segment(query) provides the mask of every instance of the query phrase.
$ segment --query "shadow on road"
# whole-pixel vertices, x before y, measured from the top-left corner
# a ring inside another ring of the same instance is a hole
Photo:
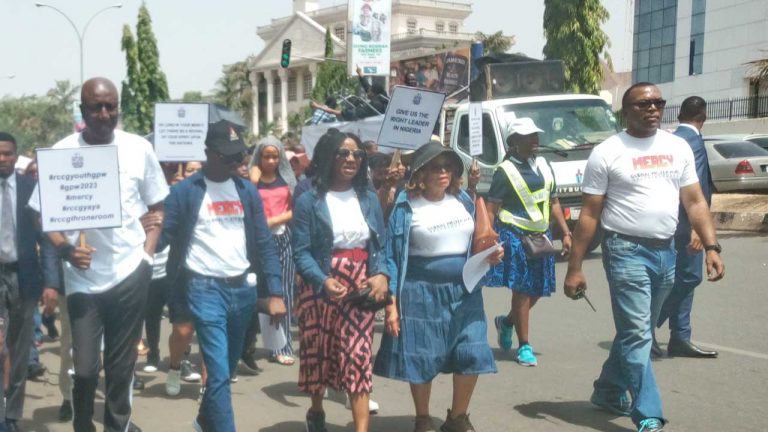
[[[299,407],[300,405],[290,401],[286,398],[291,397],[304,397],[307,395],[300,392],[297,384],[294,380],[289,382],[283,382],[264,387],[261,390],[271,399],[287,407]],[[292,430],[290,429],[274,429],[277,430]],[[261,429],[264,430],[273,430],[271,429]]]
[[[515,406],[515,410],[527,417],[533,419],[549,420],[553,417],[567,423],[591,428],[596,430],[608,432],[618,432],[633,431],[636,429],[619,426],[611,422],[618,417],[596,410],[588,401],[561,401],[557,402],[547,401],[539,401]]]
[[[370,432],[377,432],[408,431],[413,429],[414,421],[414,416],[390,416],[384,417],[377,415],[371,416],[370,423]],[[304,422],[290,421],[278,423],[271,426],[259,429],[259,432],[291,432],[304,430],[305,426]],[[327,428],[329,432],[339,432],[352,430],[354,424],[350,421],[345,425],[341,425],[326,423]],[[432,416],[433,425],[437,428],[442,424],[443,420]]]

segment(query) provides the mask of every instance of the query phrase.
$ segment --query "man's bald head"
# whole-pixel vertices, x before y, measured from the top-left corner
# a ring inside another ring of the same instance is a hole
[[[86,127],[83,133],[84,140],[90,144],[106,144],[112,142],[114,130],[117,126],[119,114],[119,102],[117,89],[111,81],[105,78],[98,77],[90,79],[83,83],[81,90],[81,111]]]
[[[96,77],[89,79],[82,84],[81,91],[81,102],[84,103],[88,97],[92,97],[96,93],[104,94],[107,93],[111,93],[117,100],[118,96],[118,92],[116,86],[109,79],[101,77]]]

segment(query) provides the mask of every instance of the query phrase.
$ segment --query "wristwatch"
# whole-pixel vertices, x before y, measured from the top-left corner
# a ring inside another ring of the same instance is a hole
[[[58,256],[62,259],[65,260],[69,260],[70,254],[75,248],[75,246],[67,242],[60,245],[56,248]]]
[[[719,254],[722,252],[722,248],[720,244],[718,243],[717,243],[713,245],[706,245],[704,246],[704,250],[708,252],[709,251],[714,251]]]

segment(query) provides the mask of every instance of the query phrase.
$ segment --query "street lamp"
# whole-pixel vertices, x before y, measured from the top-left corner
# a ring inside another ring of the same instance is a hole
[[[38,2],[34,3],[36,7],[46,7],[52,9],[62,15],[70,24],[78,36],[80,59],[80,84],[82,84],[84,80],[83,73],[83,45],[84,37],[88,27],[95,17],[104,12],[110,9],[123,7],[122,3],[118,3],[104,8],[98,11],[91,16],[83,27],[81,32],[77,27],[73,21],[62,11],[54,6],[45,3]]]

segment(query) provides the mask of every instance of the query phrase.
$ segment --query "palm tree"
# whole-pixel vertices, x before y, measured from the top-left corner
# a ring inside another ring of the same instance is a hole
[[[492,34],[486,34],[479,31],[475,33],[475,39],[483,43],[484,55],[503,53],[506,53],[515,43],[515,36],[507,36],[503,35],[502,30]]]
[[[240,61],[224,67],[224,75],[217,82],[217,87],[214,92],[214,101],[238,113],[249,123],[252,116],[253,105],[252,98],[252,87],[248,77],[249,73],[247,61]]]
[[[750,69],[748,73],[749,78],[758,83],[764,83],[768,82],[768,57],[756,60],[747,63],[747,65],[750,65]],[[768,50],[761,50],[767,55],[768,55]]]

